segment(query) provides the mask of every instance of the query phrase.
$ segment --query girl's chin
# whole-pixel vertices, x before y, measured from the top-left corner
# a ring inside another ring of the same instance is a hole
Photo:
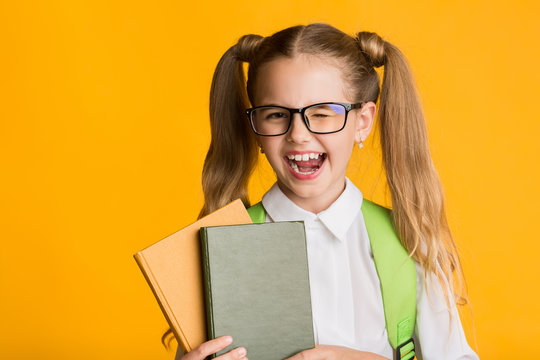
[[[300,186],[296,186],[292,184],[287,184],[287,185],[280,183],[280,187],[284,194],[295,203],[299,201],[302,202],[308,201],[311,199],[315,199],[321,195],[320,191],[317,191],[317,189]]]
[[[316,214],[324,210],[330,206],[334,199],[332,197],[328,197],[329,193],[327,188],[316,186],[297,186],[290,184],[285,185],[278,182],[280,188],[287,198],[301,208],[312,213]]]
[[[278,180],[278,184],[280,188],[291,200],[296,199],[303,201],[308,201],[311,199],[317,199],[326,194],[330,190],[328,184],[324,184],[319,181],[299,181],[295,179],[288,179],[285,181]]]

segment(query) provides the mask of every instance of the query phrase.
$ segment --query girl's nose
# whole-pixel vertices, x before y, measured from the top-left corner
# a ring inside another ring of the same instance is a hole
[[[312,136],[310,131],[308,129],[301,114],[297,113],[293,115],[291,122],[291,126],[289,130],[286,135],[289,142],[296,143],[304,143],[310,141]]]

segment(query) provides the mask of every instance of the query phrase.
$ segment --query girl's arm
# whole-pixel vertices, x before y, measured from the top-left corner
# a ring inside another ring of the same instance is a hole
[[[374,353],[360,351],[341,346],[319,345],[315,348],[301,352],[286,360],[390,360]]]
[[[427,284],[424,279],[423,271],[419,265],[416,266],[418,282],[417,295],[417,314],[415,330],[417,340],[418,338],[417,346],[421,351],[423,360],[479,360],[478,356],[471,348],[468,344],[459,316],[455,303],[452,303],[449,311],[439,282],[434,278],[428,278]]]
[[[420,355],[422,360],[479,360],[478,356],[471,348],[467,342],[456,306],[452,303],[449,313],[444,297],[442,289],[436,279],[428,279],[427,284],[424,278],[422,269],[417,265],[417,316],[415,329],[416,353]],[[293,360],[341,359],[346,360],[380,360],[385,358],[377,354],[359,351],[344,347],[336,346],[321,345],[316,348],[304,351],[288,359]]]

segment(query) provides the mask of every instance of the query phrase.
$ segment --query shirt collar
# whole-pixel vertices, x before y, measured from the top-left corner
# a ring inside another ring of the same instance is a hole
[[[277,183],[275,183],[267,193],[262,197],[262,203],[265,210],[270,219],[275,222],[280,221],[303,221],[308,222],[315,221],[317,215],[301,208],[293,202],[282,192]]]
[[[360,190],[346,177],[346,185],[343,192],[333,204],[325,210],[317,214],[305,210],[301,208],[294,203],[282,192],[277,183],[263,196],[262,203],[268,215],[272,221],[290,221],[301,220],[307,223],[315,221],[318,218],[333,235],[341,241],[345,241],[347,232],[349,229],[361,208],[363,196]]]

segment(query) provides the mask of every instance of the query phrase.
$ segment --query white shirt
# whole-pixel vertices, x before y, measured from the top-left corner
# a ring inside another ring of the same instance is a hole
[[[372,352],[393,359],[393,351],[387,337],[381,291],[368,236],[361,209],[363,196],[359,189],[347,178],[346,188],[337,200],[327,209],[317,214],[303,210],[286,197],[276,184],[264,195],[262,202],[267,214],[267,222],[302,220],[305,224],[315,340],[316,344],[339,345],[363,351]],[[417,316],[415,330],[415,340],[418,358],[424,360],[479,359],[468,345],[455,304],[452,308],[452,318],[451,323],[445,301],[437,281],[429,281],[430,299],[426,295],[426,288],[422,269],[417,264]]]
[[[303,210],[286,197],[276,184],[263,196],[262,203],[267,213],[266,222],[302,220],[305,224],[313,318],[313,324],[316,344],[337,345],[375,353],[393,360],[393,349],[388,341],[379,279],[377,275],[370,244],[361,209],[363,196],[359,189],[347,178],[346,188],[337,200],[327,209],[317,214]],[[437,281],[428,283],[431,291],[428,300],[422,270],[417,264],[417,315],[414,335],[418,360],[473,360],[478,358],[467,343],[456,307],[452,307],[452,319],[451,323],[442,293]],[[180,349],[176,358],[180,358]]]

